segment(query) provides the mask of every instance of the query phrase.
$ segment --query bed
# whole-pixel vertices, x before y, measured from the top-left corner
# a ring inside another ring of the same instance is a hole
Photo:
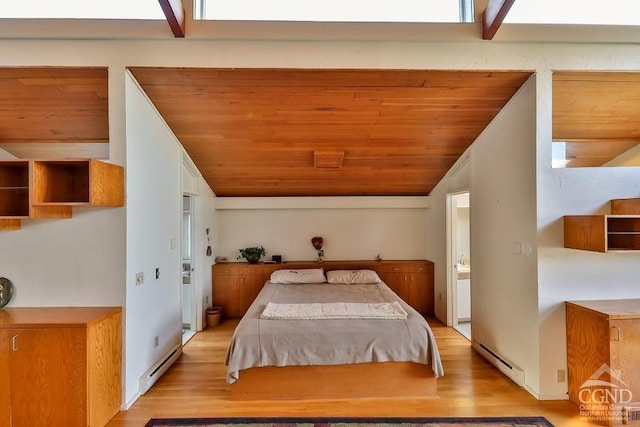
[[[424,317],[402,300],[384,283],[377,279],[377,283],[301,283],[295,282],[273,283],[275,273],[264,286],[235,330],[226,355],[227,380],[231,385],[231,397],[236,400],[333,398],[352,397],[413,397],[436,396],[436,378],[444,374],[435,338]],[[312,312],[309,318],[307,308],[321,306],[321,313],[342,305],[358,308],[373,306],[386,314],[378,311],[354,314],[350,311],[327,312],[330,318],[317,318],[318,311]],[[278,317],[296,307],[304,307],[306,310],[292,310],[306,315],[300,319]],[[276,318],[262,318],[270,313]]]

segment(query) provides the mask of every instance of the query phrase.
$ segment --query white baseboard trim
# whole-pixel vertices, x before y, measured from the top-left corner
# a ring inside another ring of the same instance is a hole
[[[523,388],[530,394],[538,400],[568,400],[568,394],[561,394],[557,395],[553,394],[542,394],[542,395],[536,392],[532,389],[526,384],[524,384]]]
[[[134,403],[138,400],[141,395],[138,391],[128,402],[125,402],[125,403],[121,408],[122,411],[126,411],[132,407]]]

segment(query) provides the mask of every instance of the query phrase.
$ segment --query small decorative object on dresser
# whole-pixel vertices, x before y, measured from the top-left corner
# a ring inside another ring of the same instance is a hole
[[[261,257],[266,254],[265,248],[261,246],[256,247],[248,247],[243,249],[239,249],[240,254],[236,259],[246,259],[248,263],[253,264],[258,263]]]
[[[317,251],[318,256],[317,260],[318,262],[322,262],[323,261],[324,251],[322,250],[323,244],[323,238],[318,236],[314,237],[312,237],[311,242],[313,246]]]

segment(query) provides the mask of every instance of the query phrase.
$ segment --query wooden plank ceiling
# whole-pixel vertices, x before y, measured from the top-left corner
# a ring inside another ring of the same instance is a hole
[[[0,67],[0,147],[18,157],[89,157],[108,158],[109,129],[108,110],[108,68],[77,67]]]
[[[566,141],[567,167],[601,166],[640,144],[640,73],[635,72],[553,72],[553,141]]]
[[[132,68],[133,73],[218,195],[231,196],[372,195],[427,195],[465,149],[469,146],[528,76],[530,72],[360,70]],[[0,147],[19,158],[108,158],[108,77],[106,67],[0,67]],[[599,166],[640,144],[640,72],[561,72],[553,73],[553,139],[567,142],[568,167]]]
[[[213,69],[132,67],[131,71],[218,196],[322,196],[345,195],[427,195],[530,75],[527,71],[504,72],[322,69]]]

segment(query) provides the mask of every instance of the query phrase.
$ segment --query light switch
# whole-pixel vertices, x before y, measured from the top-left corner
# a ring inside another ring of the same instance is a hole
[[[512,253],[515,255],[521,255],[522,253],[522,246],[520,242],[513,242],[512,247]]]

